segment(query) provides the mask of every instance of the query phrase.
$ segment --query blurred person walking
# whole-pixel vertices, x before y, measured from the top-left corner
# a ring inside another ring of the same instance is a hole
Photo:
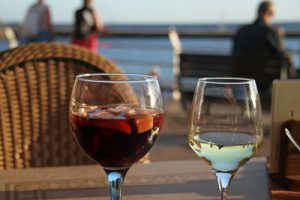
[[[72,43],[76,45],[84,47],[92,51],[97,52],[98,42],[98,36],[99,32],[103,29],[103,25],[100,19],[97,15],[96,11],[92,8],[92,0],[84,0],[83,3],[83,7],[76,11],[75,14],[75,20],[73,34],[72,39]]]
[[[53,28],[51,20],[51,16],[49,7],[46,5],[45,0],[37,0],[37,2],[31,6],[27,12],[25,19],[22,25],[21,41],[22,43],[35,42],[49,42],[53,40],[54,33],[53,32]]]
[[[257,19],[252,24],[244,26],[238,30],[234,38],[233,53],[235,55],[248,55],[271,56],[278,56],[284,55],[283,45],[282,41],[282,37],[284,33],[283,29],[277,29],[271,26],[275,12],[274,4],[270,1],[264,1],[259,4],[257,15]]]

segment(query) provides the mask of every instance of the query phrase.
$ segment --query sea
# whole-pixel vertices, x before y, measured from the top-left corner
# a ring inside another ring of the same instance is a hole
[[[126,73],[142,73],[147,74],[153,69],[157,71],[161,74],[161,79],[164,84],[169,85],[173,82],[174,78],[173,71],[173,60],[174,56],[172,47],[167,35],[163,36],[138,36],[134,37],[122,36],[111,36],[99,37],[100,44],[98,49],[99,53],[111,59],[121,67]],[[181,38],[181,43],[184,50],[196,51],[205,54],[230,54],[232,46],[232,40],[227,37],[216,37],[218,38],[204,37],[186,36]],[[292,52],[294,64],[300,70],[300,37],[291,37],[284,40],[285,48]],[[195,26],[190,25],[186,26],[179,26],[178,30],[195,31],[199,31],[199,29],[214,31],[219,30],[219,26],[208,25],[204,26]],[[283,24],[283,25],[287,31],[300,31],[300,23],[296,23],[294,24]],[[168,26],[139,26],[139,28],[145,31],[147,28],[155,31],[168,29]],[[67,36],[58,36],[55,41],[69,43],[71,38]],[[7,41],[0,40],[0,51],[7,49],[9,46]],[[132,26],[123,26],[113,26],[110,28],[130,30],[136,28]],[[239,26],[235,25],[228,25],[226,28],[233,31]]]

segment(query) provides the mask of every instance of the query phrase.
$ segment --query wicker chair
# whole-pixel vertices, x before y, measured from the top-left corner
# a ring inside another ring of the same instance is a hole
[[[64,44],[54,43],[34,43],[0,53],[0,169],[54,166],[86,164],[92,162],[83,154],[70,133],[68,118],[68,110],[69,98],[76,74],[99,72],[122,73],[122,70],[114,65],[111,61],[101,56],[88,51],[79,47]]]

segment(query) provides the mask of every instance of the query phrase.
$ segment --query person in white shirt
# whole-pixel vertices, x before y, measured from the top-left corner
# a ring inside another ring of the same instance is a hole
[[[51,16],[49,7],[46,4],[44,0],[37,0],[37,2],[31,6],[27,12],[25,19],[22,25],[22,43],[35,42],[49,42],[53,40],[53,28],[51,20]]]

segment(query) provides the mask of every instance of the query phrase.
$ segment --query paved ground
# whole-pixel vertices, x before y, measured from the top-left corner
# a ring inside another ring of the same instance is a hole
[[[172,100],[171,97],[164,97],[165,107],[165,121],[163,129],[158,139],[151,152],[151,161],[174,160],[183,160],[198,159],[193,151],[188,147],[187,140],[187,133],[188,119],[186,112],[182,108],[179,102]],[[264,143],[262,147],[257,156],[268,156],[270,147],[270,138],[269,129],[271,122],[270,112],[266,111],[263,115],[263,123],[265,128],[264,135]]]

